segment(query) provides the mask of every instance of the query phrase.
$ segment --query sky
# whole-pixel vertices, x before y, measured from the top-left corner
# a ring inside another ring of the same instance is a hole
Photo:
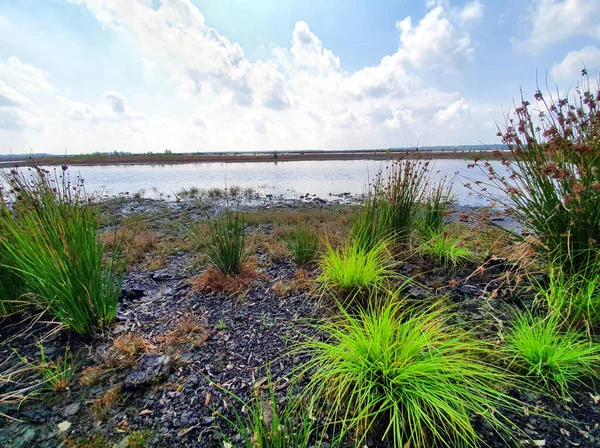
[[[114,151],[141,152],[252,151],[261,150],[394,148],[443,145],[498,144],[497,128],[522,92],[531,99],[538,85],[566,93],[580,82],[584,66],[594,80],[600,71],[600,1],[582,0],[101,0],[0,0],[0,153],[24,154],[34,152],[69,154]]]

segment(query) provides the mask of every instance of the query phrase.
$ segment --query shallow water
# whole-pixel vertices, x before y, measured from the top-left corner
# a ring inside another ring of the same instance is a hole
[[[270,194],[276,197],[295,198],[309,194],[325,199],[345,193],[355,196],[366,193],[368,184],[380,170],[389,165],[389,161],[373,160],[344,160],[338,161],[249,162],[241,163],[200,163],[161,165],[148,164],[128,165],[73,166],[68,169],[72,177],[78,174],[85,180],[86,191],[100,191],[106,196],[141,193],[143,197],[173,199],[180,190],[195,187],[202,189],[221,188],[238,186],[243,189],[250,188],[261,194]],[[467,169],[468,160],[437,160],[433,162],[431,171],[436,179],[445,176],[453,180],[453,190],[455,199],[462,205],[483,205],[488,203],[485,197],[471,192],[463,186],[478,180],[486,181],[487,177],[479,168]],[[499,173],[505,173],[505,168],[498,162],[491,163]]]

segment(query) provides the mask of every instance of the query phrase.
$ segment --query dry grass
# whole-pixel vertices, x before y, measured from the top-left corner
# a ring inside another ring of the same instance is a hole
[[[266,276],[258,271],[255,263],[249,261],[243,264],[239,275],[231,275],[225,274],[214,267],[210,266],[200,275],[190,280],[192,290],[197,291],[210,292],[211,294],[222,293],[237,296],[242,295],[250,289],[256,280],[262,279],[266,279]]]
[[[83,369],[80,375],[80,379],[79,381],[82,386],[89,387],[94,386],[103,382],[109,369],[104,365],[98,365],[94,366],[90,366]]]
[[[280,280],[280,281],[275,282],[272,287],[273,294],[277,297],[281,298],[284,297],[288,294],[289,288],[286,284],[285,282]]]
[[[113,406],[117,404],[120,398],[120,386],[115,386],[107,391],[99,398],[92,401],[92,413],[96,419],[100,420],[104,420],[108,416],[108,412]]]
[[[314,277],[310,272],[303,269],[297,269],[292,280],[288,282],[282,281],[278,281],[273,284],[272,289],[273,294],[277,297],[282,298],[290,294],[298,294],[311,292],[315,290],[315,281]]]
[[[201,317],[192,313],[186,313],[182,318],[177,321],[169,332],[162,336],[157,337],[156,339],[163,347],[170,348],[183,346],[196,348],[205,343],[209,336],[209,333],[201,322]]]
[[[246,224],[253,226],[268,223],[279,226],[292,226],[300,222],[305,222],[313,225],[326,222],[337,221],[343,224],[349,225],[352,218],[356,212],[357,208],[353,207],[342,207],[340,208],[301,210],[295,211],[283,210],[279,211],[275,210],[259,210],[248,212],[245,216]]]
[[[105,361],[105,365],[110,368],[116,368],[131,367],[136,366],[139,356],[154,348],[154,346],[140,335],[136,333],[129,333],[120,336],[115,339],[112,347]]]
[[[110,253],[117,248],[116,246],[122,242],[124,255],[127,259],[129,263],[138,263],[144,260],[146,255],[151,251],[157,247],[158,241],[158,236],[154,231],[133,229],[125,226],[114,231],[103,232],[100,236],[100,238],[105,247],[105,250]]]
[[[283,260],[289,258],[290,255],[288,250],[284,243],[280,240],[276,240],[271,243],[268,248],[269,259],[272,261],[278,261]]]

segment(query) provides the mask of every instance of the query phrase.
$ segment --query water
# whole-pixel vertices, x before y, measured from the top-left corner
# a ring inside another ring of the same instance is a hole
[[[87,191],[101,191],[108,196],[128,193],[132,195],[142,191],[144,197],[174,199],[177,192],[194,187],[205,189],[239,186],[243,189],[250,188],[261,194],[270,194],[276,197],[297,198],[302,195],[312,194],[325,199],[344,193],[359,195],[367,192],[367,185],[381,169],[387,166],[390,162],[378,160],[345,160],[339,161],[250,162],[240,163],[199,163],[164,165],[141,164],[137,165],[112,165],[69,167],[70,176],[77,174],[84,178]],[[479,168],[467,169],[467,165],[472,162],[465,160],[438,160],[433,162],[433,171],[437,179],[445,175],[453,179],[455,199],[462,205],[483,205],[487,203],[486,199],[469,191],[463,184],[488,179]],[[505,168],[498,162],[491,163],[499,173],[505,173]]]

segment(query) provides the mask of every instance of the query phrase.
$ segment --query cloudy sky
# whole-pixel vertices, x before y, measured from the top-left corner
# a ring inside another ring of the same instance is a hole
[[[593,77],[600,71],[600,0],[93,0],[0,0],[0,153],[21,154],[25,152],[78,153],[100,151],[183,151],[369,148],[498,143],[496,125],[521,89],[532,96],[538,79],[564,91],[577,85],[584,63]]]

